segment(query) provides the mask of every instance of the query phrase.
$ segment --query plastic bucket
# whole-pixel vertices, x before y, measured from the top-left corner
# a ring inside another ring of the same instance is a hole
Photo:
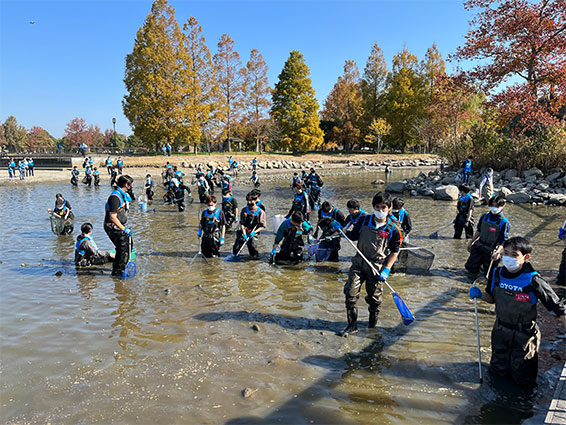
[[[147,203],[145,202],[139,202],[139,205],[141,212],[146,212],[147,210]]]
[[[277,232],[280,226],[285,220],[285,216],[281,214],[276,214],[273,218],[273,222],[274,230],[275,234]]]

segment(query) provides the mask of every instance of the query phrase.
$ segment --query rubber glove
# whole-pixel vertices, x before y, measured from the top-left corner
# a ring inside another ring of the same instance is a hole
[[[296,235],[302,235],[303,233],[303,231],[301,230],[297,230],[296,233]]]
[[[379,280],[384,281],[388,278],[390,273],[390,269],[388,268],[383,268],[379,276]]]
[[[478,298],[482,298],[482,294],[483,295],[479,287],[475,286],[471,286],[469,290],[469,295],[471,299]]]
[[[219,241],[220,246],[224,245],[224,238],[220,238],[220,243]]]
[[[243,239],[245,243],[248,239],[248,235],[244,233],[243,235]]]
[[[249,235],[249,237],[250,239],[254,237],[255,233],[255,231],[252,231]]]
[[[236,217],[234,221],[236,222],[234,223],[238,223],[239,221],[238,217]]]
[[[277,252],[276,248],[273,248],[272,252],[272,256],[275,256]]]
[[[199,229],[197,233],[198,237],[200,238],[202,235],[202,229],[199,228]]]
[[[333,229],[336,231],[340,229],[343,229],[343,227],[339,222],[335,221],[333,223]]]
[[[132,236],[133,233],[131,229],[127,227],[123,229],[123,233],[127,235],[128,236]]]

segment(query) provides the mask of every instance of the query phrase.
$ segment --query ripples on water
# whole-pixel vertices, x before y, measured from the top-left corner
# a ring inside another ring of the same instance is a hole
[[[129,219],[134,230],[139,275],[131,281],[116,281],[109,276],[110,266],[92,269],[89,274],[77,275],[72,263],[74,242],[82,222],[93,222],[97,244],[103,249],[112,247],[101,226],[108,187],[75,189],[65,184],[0,188],[0,207],[4,213],[4,235],[0,243],[2,279],[1,316],[2,357],[1,422],[116,423],[459,423],[518,422],[541,411],[551,395],[550,384],[543,373],[536,398],[531,400],[523,395],[499,390],[496,384],[477,385],[477,354],[473,307],[467,295],[468,280],[463,270],[466,240],[452,241],[449,228],[440,240],[412,239],[416,244],[434,245],[436,259],[430,276],[394,275],[389,280],[418,318],[412,326],[404,326],[386,288],[377,329],[368,332],[364,289],[359,303],[361,327],[359,335],[342,339],[334,334],[345,326],[343,289],[353,249],[343,242],[340,264],[307,264],[293,267],[272,266],[263,261],[232,263],[213,258],[208,266],[201,257],[188,267],[198,249],[196,233],[200,205],[192,204],[184,214],[156,201],[149,213],[132,212]],[[559,246],[549,246],[563,219],[564,209],[507,206],[513,235],[534,231],[536,269],[543,271],[558,270]],[[323,196],[345,211],[345,201],[356,196],[367,211],[375,189],[368,183],[383,175],[326,177]],[[454,218],[455,204],[406,197],[406,206],[412,215],[416,235],[428,235]],[[268,229],[261,237],[260,247],[266,258],[273,242],[272,215],[287,212],[292,194],[286,183],[262,185],[268,212]],[[50,231],[46,209],[53,206],[55,192],[62,192],[71,203],[76,216],[74,237],[55,237]],[[480,305],[483,365],[489,361],[489,338],[493,317],[491,306]],[[247,188],[236,185],[235,194],[242,205]],[[223,252],[229,254],[235,235],[229,232]],[[242,389],[258,390],[251,398],[243,398]]]

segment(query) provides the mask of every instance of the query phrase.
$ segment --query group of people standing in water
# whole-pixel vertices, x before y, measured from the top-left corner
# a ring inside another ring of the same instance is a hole
[[[368,309],[368,328],[376,328],[383,297],[383,285],[389,277],[403,244],[413,229],[411,218],[401,198],[394,198],[385,191],[376,192],[371,201],[371,210],[366,211],[356,198],[346,202],[347,215],[328,200],[321,201],[322,178],[312,168],[309,173],[295,173],[291,181],[292,198],[290,208],[276,229],[270,260],[278,265],[297,264],[313,254],[317,261],[338,261],[342,239],[357,241],[356,252],[352,259],[344,289],[347,325],[338,335],[346,336],[358,333],[358,300],[364,282]],[[488,199],[489,210],[481,215],[476,225],[473,220],[473,206],[469,186],[462,183],[454,221],[454,238],[460,238],[465,229],[469,254],[465,267],[474,277],[480,274],[488,277],[484,288],[472,284],[469,291],[470,298],[495,303],[496,318],[492,333],[492,356],[489,369],[496,375],[508,375],[519,385],[532,386],[536,384],[540,332],[536,323],[538,301],[559,317],[566,331],[566,304],[529,264],[533,246],[524,237],[510,237],[510,223],[503,213],[506,204],[504,196],[496,195]],[[232,178],[220,168],[198,166],[193,181],[197,185],[200,202],[206,206],[200,215],[197,232],[200,251],[207,258],[219,256],[228,230],[237,233],[231,251],[238,256],[246,245],[251,259],[259,259],[258,239],[267,226],[267,216],[259,188],[255,187],[246,194],[246,204],[240,209],[232,191]],[[123,174],[118,180],[105,205],[104,230],[116,248],[114,255],[98,250],[92,238],[92,224],[84,223],[77,241],[75,259],[78,266],[113,261],[112,275],[121,276],[126,266],[133,242],[131,229],[128,224],[127,212],[133,199],[133,178]],[[183,181],[183,173],[168,163],[161,174],[165,192],[164,201],[176,204],[180,211],[185,210],[184,199],[192,196],[190,189]],[[150,200],[154,199],[156,185],[149,173],[144,183],[145,196]],[[60,214],[71,208],[58,197],[56,207]],[[559,237],[566,240],[566,221]],[[218,187],[222,194],[221,201],[214,193]],[[312,215],[315,210],[316,226]]]

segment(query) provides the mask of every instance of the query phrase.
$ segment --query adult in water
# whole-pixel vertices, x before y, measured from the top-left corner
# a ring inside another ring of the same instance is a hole
[[[226,221],[223,210],[217,207],[217,198],[213,195],[208,195],[205,201],[207,207],[202,213],[199,225],[198,236],[201,241],[201,252],[206,257],[218,257],[220,248],[224,243],[224,239],[226,227]]]
[[[259,253],[257,249],[257,236],[266,226],[266,213],[256,205],[258,200],[256,193],[250,192],[246,196],[247,205],[242,210],[240,216],[240,229],[238,230],[236,240],[233,246],[233,254],[236,255],[239,251],[243,244],[247,243],[249,253],[251,257],[255,259],[259,258]]]
[[[114,260],[114,254],[106,251],[99,250],[92,237],[93,227],[91,223],[84,223],[81,227],[81,234],[77,237],[77,241],[75,245],[75,265],[81,267],[93,265],[101,265]]]
[[[104,229],[110,239],[116,248],[116,252],[113,264],[112,276],[122,276],[128,261],[130,253],[129,248],[132,243],[132,230],[126,226],[127,222],[127,213],[131,199],[128,193],[132,189],[133,179],[128,175],[123,175],[118,178],[116,189],[112,191],[106,203],[105,210]]]
[[[352,240],[358,240],[357,248],[380,274],[376,275],[372,269],[358,252],[353,258],[344,290],[348,325],[339,335],[345,336],[349,334],[357,333],[357,320],[358,314],[357,303],[362,285],[365,281],[367,295],[365,299],[368,305],[369,314],[368,329],[376,326],[379,309],[382,301],[383,283],[388,277],[390,270],[398,256],[402,241],[402,234],[396,219],[391,217],[392,199],[389,193],[383,191],[376,193],[372,200],[374,214],[367,214],[357,221],[353,229],[346,235]]]

